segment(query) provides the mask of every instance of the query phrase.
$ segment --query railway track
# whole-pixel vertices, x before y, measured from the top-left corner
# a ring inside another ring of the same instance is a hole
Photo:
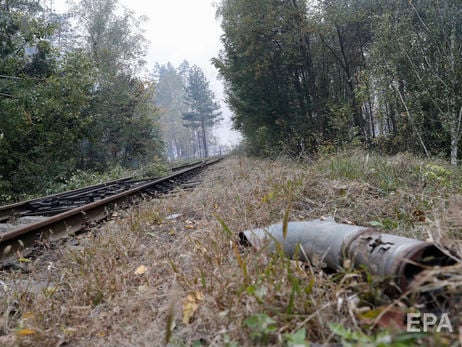
[[[167,193],[176,187],[184,185],[186,189],[191,188],[190,180],[208,166],[217,163],[221,158],[182,165],[171,169],[172,173],[165,177],[137,180],[130,177],[53,195],[0,207],[0,267],[16,262],[20,259],[30,255],[35,245],[48,240],[55,240],[67,235],[75,233],[110,216],[115,209],[126,206],[141,198],[153,198]]]

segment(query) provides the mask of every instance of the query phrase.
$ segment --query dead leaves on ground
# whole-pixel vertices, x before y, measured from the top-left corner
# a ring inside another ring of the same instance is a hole
[[[134,273],[137,275],[144,275],[147,271],[147,267],[144,265],[140,265],[135,271]]]
[[[186,299],[184,300],[183,307],[183,323],[187,325],[191,323],[193,319],[194,315],[198,309],[200,304],[203,300],[204,299],[203,295],[201,291],[196,291],[195,293],[187,295]]]

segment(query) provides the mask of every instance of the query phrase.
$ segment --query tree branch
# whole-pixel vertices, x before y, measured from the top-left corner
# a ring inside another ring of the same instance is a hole
[[[394,88],[398,95],[405,109],[406,113],[413,128],[416,133],[423,148],[427,158],[431,157],[422,138],[418,130],[413,121],[412,117],[403,97],[399,89],[395,84],[396,83],[392,83],[393,88]]]

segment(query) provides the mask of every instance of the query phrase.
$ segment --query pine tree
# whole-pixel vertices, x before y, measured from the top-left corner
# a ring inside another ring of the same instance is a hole
[[[201,140],[205,157],[208,157],[207,133],[207,129],[211,127],[221,120],[221,112],[219,112],[220,107],[214,99],[215,97],[214,93],[210,90],[208,81],[203,71],[197,66],[195,65],[190,68],[188,77],[185,88],[185,103],[188,107],[188,111],[183,113],[183,118],[185,126],[190,127],[198,131],[198,135]]]

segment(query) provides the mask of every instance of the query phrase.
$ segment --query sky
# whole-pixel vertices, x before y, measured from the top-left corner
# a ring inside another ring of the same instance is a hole
[[[146,57],[148,70],[152,70],[156,62],[160,64],[170,62],[175,66],[179,66],[185,59],[192,65],[198,65],[205,73],[216,96],[216,100],[220,102],[225,120],[214,132],[220,143],[224,145],[238,144],[240,136],[232,130],[230,121],[231,113],[223,101],[224,97],[223,84],[218,78],[217,70],[211,65],[210,58],[217,57],[221,48],[220,36],[222,35],[219,19],[216,19],[216,10],[213,4],[215,0],[119,0],[122,5],[135,11],[138,16],[142,15],[148,17],[143,26],[145,36],[150,42],[149,49]],[[52,0],[54,8],[59,12],[66,11],[66,0]]]

